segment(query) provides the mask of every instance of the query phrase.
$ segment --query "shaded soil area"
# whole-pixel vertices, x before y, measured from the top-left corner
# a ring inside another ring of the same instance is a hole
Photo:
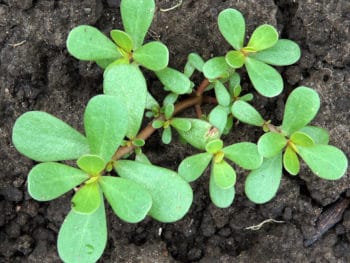
[[[21,114],[30,110],[40,110],[49,112],[82,131],[82,113],[89,98],[102,92],[102,72],[94,63],[80,62],[69,56],[65,48],[65,40],[69,31],[75,26],[82,24],[94,25],[107,33],[113,28],[121,28],[121,20],[117,1],[80,0],[0,0],[0,262],[60,262],[56,248],[56,241],[59,228],[70,208],[71,192],[52,202],[39,203],[31,199],[26,190],[26,177],[34,162],[20,155],[11,144],[11,132],[15,119]],[[180,221],[173,224],[163,224],[149,218],[138,224],[133,225],[122,222],[108,209],[109,238],[106,250],[99,262],[202,262],[350,262],[350,209],[346,208],[341,220],[315,243],[310,246],[304,246],[304,240],[310,239],[317,231],[317,220],[321,214],[342,198],[350,198],[350,177],[348,172],[341,180],[332,182],[319,180],[304,165],[299,176],[293,177],[285,173],[277,196],[269,203],[262,205],[254,205],[244,195],[244,180],[247,172],[239,171],[234,204],[229,209],[218,209],[210,203],[208,191],[208,172],[192,185],[194,190],[194,202],[188,214]],[[170,48],[170,66],[182,70],[189,52],[197,52],[207,59],[213,56],[223,55],[230,48],[217,29],[217,16],[220,11],[229,7],[239,9],[245,16],[249,36],[256,26],[266,23],[276,26],[283,38],[290,38],[301,46],[302,58],[296,65],[279,69],[285,79],[285,92],[276,98],[266,99],[255,93],[243,72],[244,90],[251,91],[256,95],[253,103],[262,114],[278,125],[281,121],[285,100],[289,92],[297,86],[306,85],[318,91],[322,100],[321,109],[313,124],[327,128],[331,135],[331,143],[342,149],[349,157],[350,147],[350,109],[350,2],[346,0],[329,1],[273,0],[262,1],[254,0],[183,0],[182,6],[167,12],[160,11],[177,4],[178,0],[159,0],[153,23],[146,40],[159,39]],[[156,134],[146,143],[145,152],[155,164],[175,170],[182,159],[196,152],[193,148],[175,142],[168,146],[160,144],[160,135]],[[232,133],[224,138],[227,144],[242,141],[256,141],[261,134],[260,130],[237,123]],[[146,72],[152,94],[161,100],[165,93],[160,91],[161,85],[152,74]],[[269,222],[257,230],[245,229],[268,219],[276,219],[284,223]],[[183,114],[189,116],[195,114],[192,109]],[[202,76],[196,76],[198,84]]]

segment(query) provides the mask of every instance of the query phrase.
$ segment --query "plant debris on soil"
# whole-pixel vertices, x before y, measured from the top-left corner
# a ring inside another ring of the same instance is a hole
[[[71,192],[54,201],[40,203],[31,199],[26,190],[26,177],[34,163],[17,152],[11,142],[11,133],[15,119],[21,114],[30,110],[39,110],[49,112],[82,131],[82,118],[86,103],[93,96],[102,92],[102,70],[92,63],[77,61],[66,52],[65,41],[70,29],[81,24],[89,24],[97,27],[106,33],[113,28],[121,28],[121,20],[118,8],[119,1],[84,0],[80,1],[60,0],[0,0],[0,242],[0,262],[61,262],[57,253],[56,243],[58,230],[70,208]],[[195,193],[194,202],[188,214],[181,220],[172,224],[163,224],[149,218],[138,224],[128,224],[118,219],[109,208],[107,213],[109,232],[107,248],[99,262],[138,262],[142,263],[189,262],[350,262],[350,211],[348,206],[350,195],[350,177],[348,172],[340,181],[327,181],[319,179],[303,166],[299,176],[293,177],[285,173],[277,196],[269,203],[262,205],[252,204],[244,194],[245,172],[239,171],[235,201],[229,209],[219,209],[210,203],[208,191],[208,173],[192,185]],[[302,50],[301,60],[294,65],[279,69],[285,80],[284,94],[268,100],[256,94],[247,78],[243,78],[243,89],[254,93],[255,97],[253,103],[262,114],[277,124],[281,121],[285,99],[293,88],[303,85],[316,89],[321,98],[321,109],[313,123],[326,128],[330,131],[332,144],[340,148],[349,156],[350,148],[350,2],[346,0],[331,1],[271,0],[264,1],[250,0],[184,0],[180,5],[178,0],[158,0],[154,21],[146,40],[160,40],[167,45],[170,51],[170,66],[182,70],[189,52],[197,52],[206,59],[223,54],[230,48],[217,29],[217,16],[220,11],[230,7],[240,10],[246,19],[248,35],[260,24],[268,23],[277,27],[282,38],[288,38],[298,43]],[[182,159],[196,152],[191,146],[178,143],[170,145],[159,144],[160,134],[155,134],[146,144],[144,151],[155,164],[175,170]],[[225,138],[227,143],[246,141],[256,142],[262,132],[253,127],[237,123],[234,131]],[[160,101],[164,95],[159,82],[152,73],[146,72],[151,93]],[[248,228],[259,224],[266,220],[271,220],[256,230]],[[194,117],[194,109],[182,114]],[[195,80],[198,85],[202,77],[197,75]],[[175,7],[167,12],[160,11]]]

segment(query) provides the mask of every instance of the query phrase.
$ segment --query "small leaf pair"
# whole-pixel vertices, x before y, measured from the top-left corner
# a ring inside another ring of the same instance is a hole
[[[218,19],[218,23],[219,29],[222,34],[235,50],[230,51],[226,54],[225,59],[226,63],[231,67],[235,69],[245,65],[250,79],[256,90],[261,94],[267,97],[273,97],[279,95],[283,89],[283,81],[281,75],[272,67],[268,65],[283,66],[292,64],[299,60],[300,56],[300,48],[295,42],[285,39],[278,39],[278,33],[274,27],[269,25],[262,25],[255,29],[246,47],[244,46],[245,32],[245,22],[244,18],[240,12],[234,9],[226,9],[219,14]]]
[[[190,53],[188,56],[187,61],[186,65],[185,63],[184,73],[188,78],[191,77],[195,70],[200,71],[198,72],[203,72],[204,61],[201,56],[200,56],[196,53]]]
[[[256,169],[262,164],[262,158],[259,154],[255,144],[247,142],[238,143],[223,148],[223,142],[219,139],[209,141],[206,146],[206,152],[197,154],[186,158],[181,162],[178,169],[179,175],[189,182],[197,180],[203,173],[211,161],[212,162],[209,189],[211,199],[216,206],[223,208],[231,205],[233,201],[235,192],[234,187],[236,180],[236,173],[232,166],[227,163],[228,162],[223,159],[226,158],[245,169]]]

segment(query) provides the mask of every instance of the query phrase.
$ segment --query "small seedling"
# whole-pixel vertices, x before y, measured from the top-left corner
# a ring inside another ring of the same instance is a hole
[[[209,194],[212,201],[216,206],[223,208],[231,205],[235,195],[236,172],[233,164],[250,171],[245,183],[245,190],[249,199],[256,203],[268,202],[277,192],[282,174],[282,165],[293,176],[300,172],[299,156],[303,159],[315,174],[324,179],[333,180],[340,178],[346,172],[347,160],[343,152],[333,146],[328,145],[329,135],[324,129],[307,125],[317,113],[320,103],[317,93],[309,88],[299,87],[290,94],[286,104],[284,118],[281,126],[273,126],[270,121],[265,121],[249,102],[254,98],[252,93],[242,93],[241,78],[235,70],[245,65],[251,82],[257,91],[268,98],[282,93],[283,82],[279,73],[268,64],[280,66],[292,64],[300,58],[299,46],[290,40],[278,39],[277,31],[270,25],[262,25],[254,31],[248,44],[244,47],[245,23],[240,11],[232,9],[221,11],[218,20],[220,31],[235,50],[230,51],[224,56],[212,58],[206,61],[196,53],[189,54],[183,73],[168,66],[168,48],[159,41],[143,43],[153,18],[155,7],[154,0],[121,0],[121,13],[124,30],[111,30],[110,39],[97,29],[89,25],[78,26],[71,31],[67,40],[67,49],[75,57],[81,60],[94,61],[104,69],[103,95],[94,96],[88,103],[84,115],[85,136],[64,122],[45,112],[33,111],[25,113],[17,119],[13,129],[13,143],[19,152],[39,163],[30,170],[28,177],[28,192],[37,201],[50,201],[74,189],[75,193],[72,198],[72,208],[60,229],[58,237],[58,252],[64,262],[96,262],[102,254],[107,242],[107,226],[103,196],[107,200],[115,214],[122,220],[131,223],[136,223],[149,216],[161,222],[173,222],[180,219],[188,212],[194,196],[189,183],[199,178],[210,164]],[[142,150],[147,138],[159,129],[162,129],[161,141],[166,144],[171,143],[174,130],[180,138],[201,152],[186,158],[178,166],[178,173],[152,164]],[[249,142],[240,142],[225,146],[223,135],[229,134],[234,127],[234,119],[260,127],[266,132],[256,144]],[[140,67],[144,67],[154,72],[168,93],[161,104],[150,93]],[[175,115],[190,107],[195,107],[197,118],[182,118]],[[196,88],[190,79],[196,70],[207,78]],[[201,106],[204,102],[215,105],[208,114],[203,113]],[[144,114],[152,120],[141,130]],[[67,164],[67,160],[76,160],[76,164],[71,166]]]

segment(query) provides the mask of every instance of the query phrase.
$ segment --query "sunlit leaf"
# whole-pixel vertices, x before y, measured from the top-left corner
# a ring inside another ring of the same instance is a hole
[[[215,183],[219,188],[226,189],[230,188],[235,185],[236,179],[236,175],[235,170],[224,160],[219,163],[215,163],[214,161],[211,170],[211,175],[214,179]]]
[[[243,53],[239,51],[235,50],[228,52],[225,57],[227,64],[233,68],[240,68],[244,65],[245,57]]]
[[[254,49],[255,51],[259,51],[267,49],[274,46],[277,43],[278,39],[278,32],[273,26],[265,24],[261,25],[255,29],[247,45],[247,47]]]
[[[208,118],[209,122],[217,128],[219,129],[220,133],[224,133],[223,132],[226,126],[228,113],[227,112],[221,105],[218,105],[210,112]]]
[[[256,144],[248,142],[243,142],[239,143],[236,143],[229,146],[223,148],[222,150],[224,153],[224,157],[239,165],[241,167],[245,169],[249,169],[250,170],[259,168],[261,166],[263,159],[261,155],[259,154],[258,149]]]
[[[227,77],[230,69],[230,67],[227,63],[225,59],[225,57],[214,57],[206,62],[203,67],[203,72],[206,78],[210,79],[208,80],[213,80],[219,78]]]
[[[101,203],[101,196],[99,188],[99,186],[96,181],[92,183],[88,184],[87,184],[81,187],[75,194],[72,199],[72,207],[75,212],[88,214],[92,213],[96,210],[97,210]]]
[[[280,152],[281,152],[284,147],[285,147],[287,143],[287,139],[282,134],[274,132],[268,132],[261,136],[259,140],[258,141],[258,150],[261,155],[266,158],[269,158],[274,156]]]
[[[258,111],[252,106],[246,102],[241,100],[235,101],[231,109],[233,116],[242,122],[252,125],[260,127],[265,123],[264,119],[263,119]]]
[[[326,129],[314,126],[306,126],[302,128],[299,131],[307,134],[314,140],[315,144],[328,144],[329,142],[329,134],[327,130]]]
[[[196,53],[190,53],[188,56],[188,62],[197,70],[201,72],[203,71],[203,67],[205,62],[204,61],[201,56],[200,56]]]
[[[300,165],[298,157],[294,150],[290,147],[287,147],[283,155],[283,164],[288,173],[292,175],[296,175],[298,174],[300,169]]]
[[[223,141],[220,139],[216,139],[214,140],[213,140],[207,143],[206,147],[205,148],[207,152],[213,154],[221,150],[223,146]]]
[[[178,168],[178,173],[185,181],[190,182],[197,180],[203,173],[209,164],[212,158],[212,154],[205,152],[207,153],[202,153],[190,156],[184,159],[180,164]]]
[[[296,132],[295,132],[291,135],[290,140],[294,143],[301,146],[313,146],[314,144],[314,142],[312,138],[307,134],[303,132],[298,131]]]
[[[121,30],[112,30],[110,33],[110,35],[114,42],[121,48],[125,51],[127,52],[131,52],[133,48],[133,41],[129,35],[125,32]]]
[[[244,39],[245,33],[245,22],[243,17],[241,13],[238,11],[234,9],[227,9],[220,12],[220,13],[218,17],[218,23],[219,29],[221,33],[228,42],[237,50],[241,49],[243,46]]]
[[[215,181],[213,176],[210,177],[209,191],[211,200],[217,207],[221,208],[225,208],[229,207],[232,203],[234,199],[235,193],[235,189],[233,185],[232,187],[225,189],[223,189],[216,185]]]
[[[162,83],[165,87],[166,89],[171,91],[174,93],[179,94],[183,94],[187,93],[190,89],[191,85],[191,83],[188,77],[182,73],[172,68],[167,67],[165,69],[155,72],[157,76]]]
[[[102,158],[97,155],[93,155],[89,154],[88,155],[84,155],[80,157],[77,161],[77,163],[78,167],[90,175],[97,175],[105,168],[106,164],[106,163]]]
[[[220,81],[216,81],[214,85],[215,95],[219,105],[226,106],[227,106],[230,104],[231,100],[230,94],[229,93],[225,86]]]
[[[153,41],[144,45],[137,49],[133,52],[133,59],[138,63],[148,69],[149,69],[153,71],[158,71],[164,69],[168,64],[169,58],[169,54],[168,50],[166,46],[160,42],[154,41]]]
[[[191,121],[187,118],[172,118],[171,121],[171,126],[177,129],[177,130],[188,131],[191,129]]]

